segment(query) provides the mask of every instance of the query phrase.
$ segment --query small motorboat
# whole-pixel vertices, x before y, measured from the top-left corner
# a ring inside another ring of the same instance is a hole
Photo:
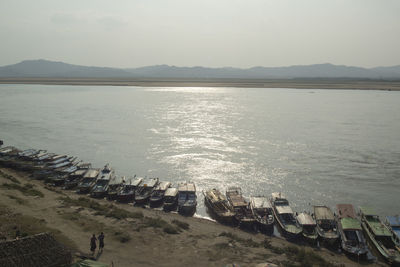
[[[335,218],[333,213],[329,207],[322,205],[317,205],[313,207],[314,211],[313,216],[317,224],[317,231],[320,238],[322,242],[330,246],[336,245],[339,240],[339,235]]]
[[[298,222],[302,228],[302,234],[306,241],[313,245],[317,243],[318,235],[316,227],[316,223],[312,216],[309,213],[303,212],[296,216],[296,218]]]
[[[108,165],[110,164],[106,164],[100,172],[96,182],[92,189],[91,188],[90,195],[91,197],[100,198],[104,197],[107,195],[109,187],[109,183],[113,178],[114,180],[114,170]]]
[[[235,217],[235,213],[232,207],[229,203],[226,197],[222,192],[217,189],[210,189],[212,190],[203,191],[204,199],[205,204],[207,208],[207,210],[211,217],[220,222],[226,224],[234,224]]]
[[[93,169],[91,168],[85,173],[81,181],[79,182],[78,187],[78,193],[89,193],[96,182],[99,175],[100,171],[99,169]]]
[[[178,199],[178,192],[179,192],[177,188],[173,188],[169,187],[165,192],[164,197],[164,201],[163,210],[166,211],[175,211],[177,207]]]
[[[267,233],[273,233],[274,219],[272,207],[270,202],[268,198],[263,196],[259,196],[257,197],[251,197],[250,200],[250,207],[254,217],[256,220],[258,229],[262,232]]]
[[[226,192],[226,196],[228,201],[232,208],[235,214],[236,223],[238,223],[240,227],[251,230],[257,230],[257,223],[255,218],[251,210],[249,203],[245,199],[242,194],[241,187],[229,187]]]
[[[152,193],[149,200],[151,208],[152,207],[157,207],[162,205],[163,199],[165,192],[171,185],[171,183],[169,182],[160,182]]]
[[[109,185],[109,187],[107,197],[110,200],[115,200],[117,197],[118,193],[122,190],[123,186],[125,183],[125,176],[120,177],[114,176],[114,178],[110,180]]]
[[[121,190],[117,194],[117,200],[118,202],[129,203],[134,201],[135,192],[140,184],[143,182],[143,178],[139,177],[137,179],[136,174],[134,177],[130,177],[126,178]]]
[[[196,188],[194,183],[192,182],[183,182],[178,185],[178,212],[183,215],[190,216],[194,215],[195,211],[196,213],[197,201]]]
[[[135,204],[139,205],[143,205],[147,203],[156,186],[159,184],[159,179],[157,178],[148,178],[150,179],[146,179],[137,189],[134,196]]]

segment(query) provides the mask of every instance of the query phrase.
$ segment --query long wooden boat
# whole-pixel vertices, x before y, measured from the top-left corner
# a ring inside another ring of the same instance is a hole
[[[279,192],[272,193],[271,202],[276,222],[277,222],[281,230],[283,235],[288,238],[299,238],[302,233],[302,229],[300,225],[296,219],[292,210],[289,204],[289,202],[283,194]]]
[[[174,211],[177,209],[178,197],[179,190],[176,188],[170,187],[165,191],[164,198],[163,210],[166,211]]]
[[[310,214],[305,212],[302,212],[296,216],[296,218],[302,228],[302,235],[308,243],[314,244],[317,242],[318,236],[317,230],[316,227],[316,222]]]
[[[118,193],[122,190],[123,186],[125,183],[125,176],[120,177],[114,176],[114,178],[110,180],[109,185],[108,193],[107,196],[108,200],[113,200],[117,199]]]
[[[363,234],[361,224],[356,215],[353,205],[349,204],[336,204],[336,211],[338,230],[340,234],[341,246],[344,251],[349,254],[358,258],[366,258],[367,253],[369,252],[367,244]]]
[[[192,182],[183,182],[185,183],[180,183],[178,186],[178,212],[183,215],[190,216],[194,215],[195,211],[196,213],[197,201],[196,188],[194,183]]]
[[[235,213],[235,219],[237,223],[238,223],[240,227],[251,230],[256,230],[257,228],[256,220],[250,208],[249,204],[245,199],[242,194],[241,188],[239,187],[229,187],[226,192],[226,195],[227,199],[232,207],[232,208]]]
[[[114,169],[109,166],[109,164],[106,164],[100,172],[97,180],[96,183],[93,187],[90,192],[90,196],[92,197],[99,198],[105,197],[107,194],[109,186],[109,182],[113,179],[115,175],[114,173],[115,173]]]
[[[203,191],[204,199],[207,210],[211,217],[218,221],[222,223],[229,224],[234,224],[235,213],[232,207],[223,193],[217,189],[210,189],[212,190]]]
[[[159,183],[159,179],[157,178],[147,178],[149,179],[145,179],[145,180],[137,189],[134,196],[135,204],[139,205],[143,205],[147,203],[148,202],[151,195],[155,188]]]
[[[158,207],[162,205],[163,199],[165,192],[171,185],[171,183],[169,182],[163,181],[158,184],[152,193],[149,200],[151,208],[152,207]]]
[[[313,215],[315,220],[317,224],[317,230],[318,234],[322,241],[324,243],[331,246],[336,245],[339,240],[339,235],[336,222],[335,217],[332,211],[329,207],[322,205],[317,205],[313,207],[314,211]]]
[[[393,239],[393,235],[387,226],[383,224],[379,217],[374,210],[368,207],[360,207],[361,221],[361,225],[367,236],[369,240],[383,258],[393,266],[400,266],[400,252],[397,247]]]
[[[268,198],[263,196],[259,196],[255,197],[251,197],[250,200],[250,207],[253,214],[257,222],[257,226],[258,228],[261,232],[272,233],[273,231],[274,220],[273,211],[271,204]]]
[[[400,252],[400,215],[396,215],[398,216],[387,216],[386,219],[386,224],[392,232],[393,234],[393,239],[395,242],[397,248]]]
[[[122,187],[122,189],[117,195],[117,200],[118,202],[129,203],[134,201],[135,192],[140,185],[143,181],[143,178],[139,177],[136,177],[136,174],[135,176],[126,178],[125,182]]]
[[[99,169],[95,169],[91,168],[84,174],[83,178],[78,185],[78,193],[89,193],[96,182],[99,175],[100,171]]]
[[[72,189],[78,186],[79,183],[83,178],[86,173],[89,169],[90,168],[82,168],[84,169],[79,169],[69,175],[70,176],[66,178],[64,185],[64,189]]]

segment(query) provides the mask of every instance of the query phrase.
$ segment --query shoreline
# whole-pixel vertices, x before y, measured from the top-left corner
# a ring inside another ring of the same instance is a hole
[[[311,79],[194,79],[179,78],[175,79],[169,78],[82,78],[0,78],[0,84],[28,84],[51,85],[75,85],[98,86],[130,86],[153,87],[225,87],[248,88],[282,88],[305,89],[325,89],[348,90],[373,90],[400,91],[400,80],[379,80],[357,79],[325,79],[321,78]]]
[[[223,266],[234,263],[242,266],[255,266],[261,263],[270,262],[284,266],[298,266],[305,261],[321,266],[351,267],[356,266],[388,266],[382,262],[360,264],[348,258],[342,253],[334,252],[325,248],[318,249],[305,244],[292,243],[282,238],[269,236],[259,233],[250,233],[203,218],[191,217],[184,217],[175,213],[168,213],[158,210],[142,208],[101,199],[93,199],[83,195],[78,195],[74,191],[64,190],[46,185],[42,181],[30,179],[29,173],[6,168],[0,166],[0,209],[7,210],[6,218],[1,218],[0,234],[11,239],[15,229],[21,229],[21,233],[32,234],[45,230],[54,234],[57,240],[80,254],[87,254],[89,250],[89,239],[92,233],[98,235],[101,230],[106,234],[104,253],[98,255],[98,261],[117,266],[179,266]],[[31,188],[38,193],[32,195],[20,190],[21,186]],[[14,216],[21,217],[16,221],[6,219]],[[6,185],[15,184],[15,188]],[[25,219],[29,225],[23,224]]]

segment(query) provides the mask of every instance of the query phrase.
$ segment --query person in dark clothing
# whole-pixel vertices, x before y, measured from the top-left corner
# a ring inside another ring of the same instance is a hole
[[[93,255],[94,255],[96,247],[97,247],[96,243],[97,239],[95,235],[94,233],[90,241],[90,250],[91,250]]]
[[[102,253],[104,246],[104,237],[105,237],[102,231],[101,233],[98,237],[99,243],[99,251],[101,250]]]

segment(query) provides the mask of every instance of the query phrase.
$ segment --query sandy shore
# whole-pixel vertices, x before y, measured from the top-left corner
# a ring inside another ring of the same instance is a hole
[[[99,261],[109,264],[113,263],[115,267],[130,266],[224,266],[231,263],[235,263],[241,266],[253,266],[265,262],[271,262],[285,266],[342,266],[362,266],[343,255],[326,249],[319,249],[292,244],[281,238],[249,233],[205,219],[180,216],[174,213],[166,213],[160,210],[143,209],[126,204],[113,203],[106,200],[93,200],[86,196],[78,195],[73,192],[46,186],[40,181],[30,179],[28,174],[0,167],[0,237],[10,239],[14,238],[17,230],[22,234],[32,234],[43,231],[53,232],[58,240],[70,247],[76,252],[89,253],[89,241],[92,233],[98,235],[102,230],[105,234],[105,248],[102,254],[95,254]],[[102,213],[103,208],[115,211],[115,215]],[[123,211],[128,214],[128,218],[116,219]],[[382,263],[362,264],[371,266],[387,266]]]
[[[26,84],[71,85],[89,85],[128,86],[166,87],[229,87],[252,88],[288,88],[311,89],[344,89],[367,90],[381,90],[400,91],[400,80],[393,81],[381,80],[355,79],[264,79],[198,79],[144,78],[0,78],[0,84]]]

